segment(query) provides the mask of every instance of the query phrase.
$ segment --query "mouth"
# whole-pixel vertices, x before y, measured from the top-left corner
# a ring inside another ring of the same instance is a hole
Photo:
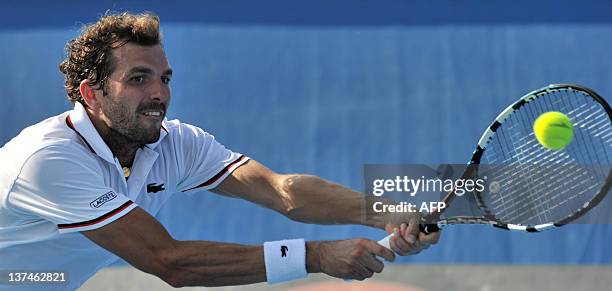
[[[162,119],[163,117],[165,112],[162,110],[149,110],[142,113],[143,116],[154,119]]]

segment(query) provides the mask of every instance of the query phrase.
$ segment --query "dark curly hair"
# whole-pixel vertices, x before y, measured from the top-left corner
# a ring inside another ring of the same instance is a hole
[[[102,16],[97,22],[84,26],[80,35],[66,44],[66,58],[61,62],[59,69],[65,76],[65,88],[68,98],[73,105],[76,101],[86,106],[78,88],[83,80],[88,79],[90,85],[97,89],[101,89],[106,95],[105,86],[107,78],[115,69],[115,61],[111,53],[112,49],[120,47],[129,42],[147,46],[161,44],[161,35],[159,27],[159,17],[150,12],[135,14],[125,12],[121,13],[108,13]]]

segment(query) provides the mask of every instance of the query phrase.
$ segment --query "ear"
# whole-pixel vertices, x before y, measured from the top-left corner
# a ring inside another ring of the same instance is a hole
[[[90,84],[89,86],[89,81],[90,80],[86,79],[82,81],[81,82],[79,88],[80,93],[88,107],[93,109],[97,107],[98,103],[98,102],[95,90]]]

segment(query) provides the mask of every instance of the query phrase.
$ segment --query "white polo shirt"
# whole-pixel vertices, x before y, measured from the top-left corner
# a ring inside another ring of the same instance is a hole
[[[163,122],[159,141],[138,149],[127,182],[119,162],[97,132],[82,105],[77,102],[73,110],[50,118],[27,128],[0,149],[0,274],[13,271],[66,272],[67,284],[5,285],[0,277],[0,289],[13,289],[17,287],[51,289],[75,289],[102,268],[116,261],[118,257],[96,245],[78,232],[99,228],[121,217],[137,206],[154,216],[166,201],[174,195],[211,189],[215,187],[236,168],[246,162],[248,158],[227,149],[202,129],[175,120]]]

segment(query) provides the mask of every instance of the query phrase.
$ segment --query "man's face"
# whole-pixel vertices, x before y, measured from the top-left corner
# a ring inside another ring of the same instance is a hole
[[[161,45],[149,46],[142,46],[132,43],[128,43],[111,51],[115,62],[115,68],[106,82],[106,95],[98,98],[100,105],[101,113],[100,117],[113,134],[119,134],[131,142],[139,144],[146,144],[155,142],[159,138],[161,125],[170,101],[170,92],[169,83],[172,73]]]

